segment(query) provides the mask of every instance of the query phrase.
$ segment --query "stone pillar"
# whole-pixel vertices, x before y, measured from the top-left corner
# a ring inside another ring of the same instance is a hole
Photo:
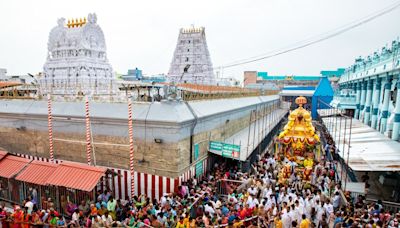
[[[384,86],[384,94],[382,110],[381,115],[380,132],[383,134],[386,130],[388,114],[388,109],[390,97],[390,93],[392,80],[391,76],[389,76]]]
[[[392,138],[393,140],[397,140],[399,139],[400,125],[400,80],[398,80],[396,85],[397,89],[397,93],[396,100],[395,108],[394,112],[395,114],[393,127]]]
[[[378,77],[376,81],[376,84],[375,89],[373,95],[373,106],[371,122],[371,127],[375,129],[379,128],[378,127],[377,124],[379,105],[379,99],[381,87],[381,78]]]
[[[374,80],[370,79],[367,84],[367,90],[365,106],[364,123],[368,125],[369,124],[371,108],[372,88],[373,90],[373,81]]]
[[[365,105],[366,95],[367,84],[366,81],[362,81],[364,82],[361,82],[361,90],[360,107],[359,120],[361,120],[362,122],[363,117]]]
[[[360,103],[361,87],[361,82],[357,82],[355,83],[356,97],[356,108],[354,118],[358,119],[359,118],[360,110]]]

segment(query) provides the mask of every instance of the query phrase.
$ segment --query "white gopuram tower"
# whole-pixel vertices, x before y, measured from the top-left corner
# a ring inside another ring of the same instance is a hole
[[[113,70],[107,59],[106,50],[105,38],[102,30],[98,24],[96,14],[89,14],[87,19],[68,20],[67,25],[64,18],[58,19],[58,25],[52,29],[49,35],[48,46],[47,60],[44,66],[44,75],[38,80],[40,85],[41,94],[48,94],[59,95],[63,97],[74,97],[78,95],[111,95],[116,93],[116,87]]]
[[[207,45],[204,27],[197,28],[193,27],[185,29],[183,27],[180,31],[176,47],[174,54],[167,77],[169,82],[178,83],[182,83],[205,84],[212,85],[216,84],[215,76],[214,76],[212,64]]]

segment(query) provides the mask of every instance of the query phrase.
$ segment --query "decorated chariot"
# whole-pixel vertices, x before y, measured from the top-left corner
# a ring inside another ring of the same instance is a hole
[[[307,103],[306,97],[297,97],[295,101],[299,106],[296,110],[291,111],[288,118],[288,122],[280,133],[275,139],[275,157],[281,162],[283,166],[279,174],[279,182],[286,185],[290,177],[295,177],[301,178],[305,182],[311,182],[311,176],[315,163],[320,161],[320,139],[312,123],[311,113],[302,107]]]

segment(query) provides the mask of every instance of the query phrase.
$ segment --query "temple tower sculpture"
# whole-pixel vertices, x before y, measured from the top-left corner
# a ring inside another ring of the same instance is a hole
[[[89,14],[87,18],[75,19],[70,20],[66,23],[64,18],[58,19],[58,25],[50,31],[48,43],[47,61],[44,65],[44,74],[39,80],[41,94],[48,94],[59,95],[63,97],[73,97],[79,95],[111,95],[116,93],[116,87],[113,70],[107,59],[105,38],[102,30],[97,23],[97,18],[96,14]]]
[[[167,77],[169,82],[178,83],[182,83],[205,84],[212,85],[216,84],[215,76],[214,76],[212,64],[207,45],[204,27],[197,28],[192,26],[191,28],[182,28],[180,31],[173,57]]]

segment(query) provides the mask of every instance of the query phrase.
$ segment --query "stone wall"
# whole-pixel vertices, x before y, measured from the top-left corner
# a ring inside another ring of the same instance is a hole
[[[173,143],[159,143],[139,141],[135,138],[134,145],[134,149],[135,167],[137,171],[152,174],[174,177],[180,176],[177,168],[179,162],[177,154],[177,144]],[[30,129],[20,130],[13,128],[0,127],[0,146],[6,150],[13,153],[21,153],[35,156],[49,158],[48,131],[39,131]],[[92,162],[94,162],[94,155],[96,159],[96,165],[119,168],[129,169],[129,142],[128,138],[111,136],[97,135],[93,136],[95,155],[92,154]],[[86,146],[84,133],[80,134],[54,132],[54,157],[57,159],[86,163]]]
[[[193,150],[192,164],[190,164],[190,129],[194,121],[185,123],[143,124],[134,124],[134,151],[135,169],[140,172],[175,178],[179,176],[195,163]],[[47,116],[41,115],[35,116],[23,114],[19,115],[0,115],[0,146],[12,153],[19,153],[42,157],[49,157],[49,152],[47,124]],[[93,119],[92,124],[94,148],[92,158],[92,162],[96,159],[96,165],[126,169],[129,169],[129,150],[128,129],[124,120]],[[209,140],[223,141],[249,125],[250,115],[256,106],[250,106],[243,109],[233,110],[199,119],[194,130],[193,144],[199,144],[199,159],[204,158],[207,154]],[[53,118],[54,155],[56,159],[86,163],[85,123],[82,118]],[[162,143],[155,143],[154,139],[160,137]],[[257,118],[262,118],[259,105]]]

